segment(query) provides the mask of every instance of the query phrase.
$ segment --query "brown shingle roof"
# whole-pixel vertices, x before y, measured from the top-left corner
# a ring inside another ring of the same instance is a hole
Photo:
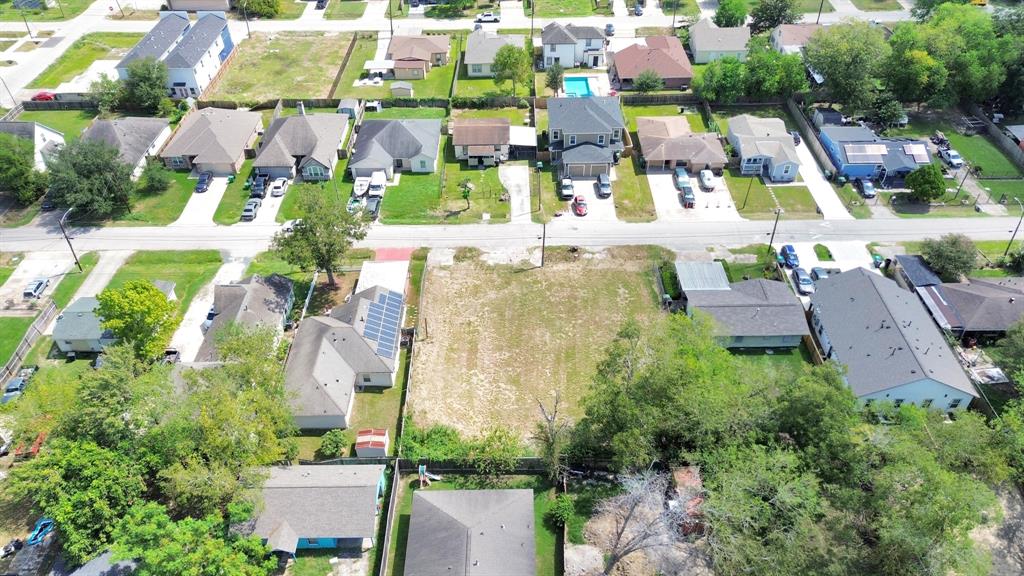
[[[458,146],[491,145],[507,145],[510,140],[510,121],[506,118],[480,118],[478,119],[463,119],[455,120],[453,124],[453,145]]]
[[[692,79],[693,74],[691,65],[681,43],[678,38],[665,36],[646,37],[647,47],[634,44],[614,54],[614,64],[620,78],[634,79],[642,72],[649,69],[655,71],[661,78],[681,78]]]
[[[686,160],[693,164],[723,164],[727,162],[726,155],[717,135],[705,133],[696,134],[691,132],[687,119],[682,116],[673,117],[637,117],[637,130],[644,158],[650,161],[677,160]]]
[[[417,60],[430,61],[433,53],[448,53],[450,44],[447,36],[437,35],[430,36],[422,35],[416,36],[396,36],[392,38],[387,51],[387,58],[394,60],[412,59]]]

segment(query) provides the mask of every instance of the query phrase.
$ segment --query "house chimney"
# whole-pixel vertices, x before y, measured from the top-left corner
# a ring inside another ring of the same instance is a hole
[[[305,116],[305,112],[304,103],[300,100],[297,105],[298,114],[301,116]]]

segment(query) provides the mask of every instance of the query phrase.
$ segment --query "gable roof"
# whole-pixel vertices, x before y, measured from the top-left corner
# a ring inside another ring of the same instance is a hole
[[[692,79],[693,73],[691,64],[679,39],[673,36],[653,36],[646,38],[646,46],[632,44],[614,54],[613,60],[616,72],[620,78],[635,78],[646,70],[652,70],[664,79],[684,78]]]
[[[64,134],[40,123],[23,121],[2,121],[0,124],[0,133],[6,133],[24,139],[30,140],[35,146],[35,138],[37,130],[44,129],[53,132],[63,137]],[[44,144],[44,149],[51,147],[55,144],[51,141]]]
[[[123,68],[133,61],[148,58],[160,60],[172,49],[182,36],[188,30],[190,25],[187,12],[162,12],[158,23],[121,59],[116,68]]]
[[[610,133],[616,128],[623,129],[625,125],[619,96],[612,97],[560,98],[549,98],[547,102],[548,108],[550,130],[560,130],[568,134],[581,133]]]
[[[605,39],[606,36],[603,31],[596,27],[590,26],[577,26],[570,24],[564,26],[557,22],[550,22],[542,31],[542,44],[574,44],[580,39]]]
[[[235,323],[247,326],[258,326],[278,328],[283,325],[288,306],[293,294],[293,281],[278,274],[272,274],[266,277],[254,275],[240,282],[215,286],[213,308],[216,314],[207,330],[196,357],[196,361],[210,361],[218,359],[215,345],[216,333],[219,329],[231,323]]]
[[[929,378],[976,397],[977,394],[943,336],[916,295],[898,287],[894,281],[864,269],[858,268],[819,281],[815,292],[811,297],[812,309],[818,309],[819,319],[833,347],[833,358],[847,366],[846,379],[856,396],[861,397]]]
[[[182,121],[176,133],[162,152],[160,157],[193,156],[195,163],[220,163],[235,162],[242,154],[252,135],[262,127],[262,117],[258,112],[212,108],[205,108],[187,115]]]
[[[310,465],[306,466],[276,466],[269,469],[269,475],[262,489],[262,504],[252,533],[267,540],[271,550],[295,553],[299,538],[373,538],[375,534],[377,509],[378,486],[384,471],[384,465]]]
[[[723,28],[716,26],[710,18],[703,18],[690,27],[690,41],[694,51],[745,51],[750,38],[750,29],[746,26]]]
[[[253,163],[253,167],[290,167],[294,165],[297,157],[301,159],[299,163],[300,169],[312,160],[329,169],[336,163],[338,151],[348,127],[348,116],[344,114],[300,114],[291,116],[281,117],[274,120],[264,134],[262,146]]]
[[[176,68],[193,68],[210,49],[227,25],[226,15],[222,12],[210,12],[203,14],[164,60],[167,67],[171,69]]]
[[[806,335],[810,333],[802,304],[786,283],[764,279],[753,279],[731,284],[728,290],[694,290],[685,292],[688,309],[692,307],[711,316],[716,321],[716,331],[721,335],[733,337],[762,336],[783,336]]]
[[[84,131],[81,138],[103,142],[119,151],[119,156],[122,162],[134,167],[145,157],[149,149],[169,125],[168,120],[163,118],[147,117],[125,117],[112,119],[97,119]]]
[[[770,157],[777,162],[789,162],[798,163],[799,159],[791,135],[786,128],[784,121],[778,118],[764,118],[746,114],[741,114],[728,119],[729,133],[735,136],[739,142],[740,154],[745,157],[758,156]]]
[[[56,320],[53,330],[53,340],[76,340],[111,339],[115,337],[112,332],[101,327],[101,319],[96,312],[99,305],[98,299],[94,297],[83,297],[76,300],[63,310]]]
[[[457,119],[452,122],[452,145],[457,146],[488,145],[507,145],[510,141],[510,120],[506,118],[468,118],[464,119]]]
[[[407,543],[404,576],[533,576],[536,572],[533,491],[526,489],[508,490],[446,490],[414,492],[411,518]]]
[[[414,35],[412,36],[393,36],[387,48],[386,58],[390,60],[406,60],[431,61],[434,53],[448,53],[450,45],[449,37],[445,35]]]
[[[686,160],[694,164],[725,164],[728,159],[718,137],[710,133],[692,133],[687,119],[682,116],[672,116],[668,117],[640,117],[636,119],[638,136],[644,158],[652,161],[677,160]]]
[[[778,26],[773,30],[773,34],[778,38],[780,46],[786,47],[791,46],[801,47],[807,44],[812,35],[824,27],[820,24],[802,23],[797,24],[782,24]]]
[[[894,256],[896,261],[914,287],[937,285],[943,281],[935,274],[927,264],[922,256],[918,255],[908,255],[902,254]]]
[[[954,308],[960,320],[959,329],[972,332],[1005,332],[1024,317],[1024,278],[1011,277],[1009,278],[973,278],[967,283],[945,283],[941,285],[941,293],[943,300]]]
[[[473,31],[468,37],[465,50],[464,63],[469,64],[492,64],[495,56],[499,49],[506,45],[523,48],[525,44],[525,35],[500,35],[495,32],[481,29]]]
[[[394,159],[409,159],[421,154],[433,159],[437,157],[440,138],[441,123],[439,119],[402,119],[398,120],[364,120],[361,126],[352,151],[349,167],[364,168],[389,168],[394,166]]]

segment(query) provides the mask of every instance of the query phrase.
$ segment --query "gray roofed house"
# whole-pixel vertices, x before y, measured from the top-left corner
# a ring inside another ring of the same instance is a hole
[[[196,356],[196,361],[215,361],[218,357],[215,344],[216,334],[221,328],[231,323],[250,327],[259,326],[281,330],[294,303],[294,289],[292,280],[277,274],[266,276],[255,275],[237,283],[218,285],[214,287],[214,300],[212,308],[215,315],[208,325],[203,325],[206,331],[204,339]]]
[[[695,310],[707,314],[715,321],[716,333],[726,348],[778,348],[799,346],[803,336],[810,334],[802,304],[786,283],[772,280],[752,279],[731,284],[726,291],[718,288],[690,290],[684,290],[687,314],[692,315]]]
[[[112,552],[107,551],[94,558],[83,565],[67,574],[67,576],[128,576],[134,573],[136,566],[136,562],[131,560],[124,560],[116,562],[112,561]]]
[[[265,132],[260,149],[252,165],[260,173],[276,177],[294,178],[298,174],[308,181],[330,180],[333,176],[334,167],[338,159],[338,154],[348,130],[348,116],[343,114],[301,114],[276,118]]]
[[[82,138],[103,142],[119,151],[119,159],[133,168],[133,176],[138,178],[148,158],[156,155],[170,136],[171,132],[168,120],[164,118],[146,117],[123,117],[111,119],[97,119],[82,133]]]
[[[593,26],[578,26],[571,24],[566,25],[556,22],[552,22],[543,28],[541,38],[543,46],[542,53],[545,66],[550,66],[556,63],[568,68],[584,65],[591,67],[597,67],[604,66],[606,60],[605,47],[607,40],[603,30]]]
[[[469,35],[466,44],[464,62],[467,67],[467,75],[471,77],[486,77],[493,76],[491,65],[498,50],[504,46],[509,45],[520,48],[524,47],[526,38],[522,35],[504,35],[481,29],[473,32]]]
[[[741,114],[728,119],[728,139],[740,157],[740,165],[741,173],[747,175],[762,175],[775,182],[789,182],[795,180],[799,170],[799,158],[794,145],[793,138],[782,119],[776,118],[764,118],[746,114]]]
[[[624,148],[623,142],[625,125],[619,97],[562,98],[548,98],[548,105],[550,140],[549,146],[554,161],[561,166],[561,173],[572,176],[595,176],[608,173],[617,160],[617,156]]]
[[[441,128],[441,121],[437,119],[401,119],[397,120],[365,120],[358,130],[349,165],[353,177],[371,176],[373,172],[384,171],[389,179],[393,176],[395,171],[434,172],[439,151]]]
[[[684,292],[692,290],[729,290],[730,286],[728,278],[723,265],[720,261],[700,262],[676,261],[674,265],[680,287]]]
[[[188,30],[190,25],[187,12],[164,12],[160,14],[160,18],[156,25],[123,57],[116,67],[122,80],[127,77],[127,65],[133,61],[148,58],[161,61],[171,52]]]
[[[298,550],[309,548],[362,548],[364,540],[373,540],[376,534],[378,501],[385,489],[384,465],[310,465],[306,466],[276,466],[269,469],[269,475],[262,488],[261,506],[257,511],[251,533],[265,540],[272,551],[293,554]]]
[[[940,284],[942,281],[931,269],[927,264],[922,256],[918,255],[907,255],[898,255],[894,256],[896,281],[902,286],[909,289]]]
[[[188,32],[167,56],[164,61],[168,68],[191,68],[197,65],[215,42],[220,37],[223,30],[227,25],[227,18],[223,12],[209,12],[202,14]]]
[[[863,268],[858,268],[819,281],[811,300],[812,329],[826,357],[846,367],[845,379],[856,397],[864,402],[889,401],[898,404],[906,402],[946,411],[966,408],[977,393],[944,337],[917,296],[901,288],[893,281]]]
[[[39,171],[46,171],[46,159],[56,153],[65,143],[64,134],[37,122],[13,121],[0,122],[0,133],[4,133],[28,140],[33,141],[34,161],[34,168]]]
[[[967,282],[942,284],[918,289],[918,293],[940,326],[961,338],[967,337],[982,340],[993,340],[1001,337],[1014,325],[1024,318],[1024,278],[1016,277],[1000,278],[972,278]]]
[[[213,108],[205,108],[188,114],[181,122],[177,131],[159,155],[170,169],[196,169],[200,171],[209,171],[217,175],[236,174],[245,160],[245,151],[252,146],[262,125],[262,117],[258,112]]]
[[[61,312],[54,325],[53,332],[53,342],[63,353],[74,352],[78,353],[89,352],[100,352],[107,346],[117,341],[114,334],[101,326],[102,320],[96,313],[99,303],[96,297],[82,297],[73,302]]]
[[[532,489],[507,489],[503,490],[446,490],[414,492],[411,518],[406,548],[404,576],[533,576],[536,572],[534,511]]]
[[[745,61],[747,54],[747,46],[750,39],[750,29],[746,26],[722,28],[716,26],[710,18],[703,18],[690,27],[690,45],[694,58],[694,63],[703,64],[729,56],[734,57],[741,61]]]
[[[360,108],[360,103],[358,99],[352,98],[344,98],[339,101],[337,109],[338,114],[346,114],[351,119],[356,118],[357,115]]]

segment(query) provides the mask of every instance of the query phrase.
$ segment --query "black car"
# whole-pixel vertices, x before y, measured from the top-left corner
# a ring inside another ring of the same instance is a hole
[[[318,0],[316,4],[315,9],[320,10],[322,10],[326,8],[328,1],[326,0]]]
[[[201,172],[198,179],[194,189],[194,193],[202,193],[207,192],[209,188],[213,177],[212,173],[208,172]]]
[[[53,200],[48,197],[44,197],[41,203],[40,207],[41,211],[46,212],[52,211],[56,209],[56,204]]]
[[[256,198],[257,197],[262,199],[266,197],[270,180],[270,175],[255,175],[250,188],[250,197]]]
[[[381,198],[377,196],[370,196],[365,203],[364,212],[368,218],[372,221],[376,220],[379,215],[381,202]]]
[[[791,131],[791,134],[793,139],[794,145],[800,145],[801,141],[801,137],[798,131]]]

